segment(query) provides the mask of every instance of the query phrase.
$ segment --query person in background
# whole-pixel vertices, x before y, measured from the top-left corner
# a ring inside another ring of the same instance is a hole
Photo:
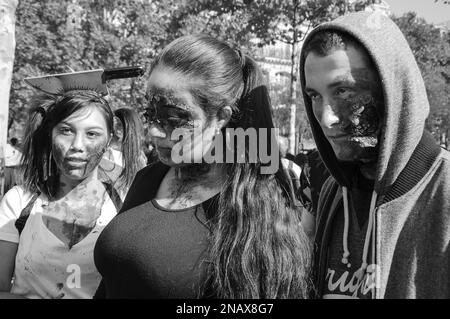
[[[124,130],[123,148],[127,150],[124,154],[124,169],[119,177],[122,182],[113,184],[99,180],[99,164],[114,135],[113,124],[114,115],[108,102],[99,94],[90,90],[71,90],[60,94],[39,96],[33,105],[24,143],[22,164],[24,179],[22,185],[13,187],[0,202],[0,298],[92,298],[101,278],[94,264],[93,253],[94,245],[102,230],[116,214],[122,203],[120,195],[125,193],[139,167],[137,137],[132,123],[123,122]]]
[[[18,138],[11,138],[10,143],[7,143],[5,149],[5,158],[4,181],[4,186],[3,191],[5,195],[13,186],[14,186],[20,183],[20,165],[22,158],[22,154],[18,147]]]
[[[120,213],[105,229],[97,242],[94,253],[96,265],[102,275],[102,282],[96,295],[97,298],[306,298],[309,292],[310,243],[302,227],[300,212],[295,205],[292,183],[281,165],[277,165],[274,173],[261,174],[262,160],[228,163],[219,162],[207,163],[205,157],[216,138],[227,135],[226,128],[240,128],[273,129],[273,124],[268,93],[261,71],[254,60],[223,42],[204,35],[188,35],[171,42],[154,61],[151,67],[146,94],[151,137],[159,158],[158,162],[140,171],[132,185]],[[182,157],[193,161],[180,163],[171,154],[176,147],[186,151]],[[275,162],[281,157],[276,147],[271,155]],[[185,133],[179,138],[171,137],[175,130]],[[249,151],[249,143],[245,143],[245,152]],[[276,144],[276,136],[271,141]]]
[[[128,180],[120,179],[123,175],[125,163],[123,154],[139,154],[138,165],[139,170],[147,165],[147,160],[144,153],[143,136],[143,128],[142,121],[138,114],[135,110],[128,108],[121,108],[114,111],[114,130],[115,134],[112,137],[110,145],[104,154],[100,163],[101,179],[113,184],[122,183],[131,184],[133,176],[128,176]],[[126,141],[123,139],[128,139],[133,137],[133,141]],[[132,133],[124,134],[124,132],[129,132],[132,131]],[[123,127],[124,123],[128,127]],[[123,149],[124,145],[127,149]]]

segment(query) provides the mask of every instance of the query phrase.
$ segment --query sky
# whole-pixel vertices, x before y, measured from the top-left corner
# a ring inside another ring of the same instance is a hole
[[[409,11],[413,11],[417,13],[418,16],[424,18],[427,22],[432,23],[438,23],[448,21],[450,20],[450,4],[443,4],[442,0],[437,2],[436,4],[434,0],[385,0],[386,3],[389,4],[391,12],[397,16],[400,16]]]

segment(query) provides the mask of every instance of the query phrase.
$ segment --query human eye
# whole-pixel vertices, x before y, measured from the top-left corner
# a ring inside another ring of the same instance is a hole
[[[340,98],[344,98],[344,99],[353,97],[354,93],[355,92],[351,89],[346,87],[337,87],[334,93],[335,96]]]
[[[167,120],[168,124],[173,127],[178,127],[187,125],[190,122],[186,119],[185,119],[177,117],[169,117]]]
[[[58,131],[63,135],[71,135],[73,132],[71,128],[67,126],[61,126]]]
[[[154,122],[156,119],[156,110],[154,106],[151,105],[146,108],[145,108],[144,112],[144,116],[146,120],[150,123]]]
[[[86,134],[88,138],[93,139],[100,137],[102,134],[100,132],[96,131],[88,131]]]
[[[150,106],[146,108],[145,107],[144,113],[146,117],[150,117],[155,115],[156,112],[155,111],[154,107]]]
[[[307,93],[307,94],[312,101],[316,101],[318,100],[320,96],[317,92],[311,91]]]

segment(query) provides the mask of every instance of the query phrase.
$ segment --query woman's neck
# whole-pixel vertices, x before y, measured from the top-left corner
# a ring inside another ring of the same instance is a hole
[[[174,171],[175,179],[177,183],[185,185],[202,184],[202,185],[217,184],[221,181],[225,171],[225,166],[222,164],[213,164],[201,163],[199,164],[194,164],[175,168]]]
[[[226,177],[225,164],[194,164],[183,167],[172,168],[165,177],[155,197],[160,205],[169,209],[180,209],[194,206],[214,196],[219,192]]]
[[[56,200],[66,196],[74,191],[81,190],[85,190],[94,187],[99,182],[98,178],[97,169],[94,169],[85,179],[79,180],[74,180],[67,178],[63,176],[60,176],[59,181],[59,185],[56,194]]]

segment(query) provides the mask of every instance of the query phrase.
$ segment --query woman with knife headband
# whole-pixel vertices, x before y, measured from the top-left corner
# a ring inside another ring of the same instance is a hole
[[[25,139],[24,152],[24,184],[13,188],[6,194],[0,204],[0,298],[91,298],[100,282],[100,276],[94,264],[93,255],[94,244],[102,230],[116,214],[122,203],[120,193],[124,194],[140,166],[138,161],[140,148],[139,141],[141,124],[132,116],[121,116],[124,132],[123,145],[125,166],[118,182],[114,184],[100,179],[99,164],[114,134],[114,115],[107,101],[97,92],[88,88],[71,90],[69,85],[63,93],[40,95],[32,105],[31,116]]]

